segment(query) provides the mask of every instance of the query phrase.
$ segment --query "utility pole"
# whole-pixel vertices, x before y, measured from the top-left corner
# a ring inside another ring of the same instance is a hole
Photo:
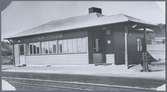
[[[146,35],[146,28],[144,28],[144,32],[143,43],[143,47],[142,54],[142,58],[143,66],[142,64],[143,69],[140,71],[145,72],[149,72],[150,71],[148,65],[148,57],[147,48]]]

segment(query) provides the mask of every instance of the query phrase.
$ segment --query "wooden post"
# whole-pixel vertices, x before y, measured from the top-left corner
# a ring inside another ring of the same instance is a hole
[[[129,27],[125,26],[125,32],[124,36],[125,42],[125,64],[127,67],[128,69],[128,49],[127,45],[129,45],[127,43],[128,39],[127,34],[128,36],[128,28]]]
[[[15,62],[15,55],[14,52],[15,54],[14,49],[15,49],[14,46],[14,42],[12,42],[12,54],[13,60],[13,64],[16,65]]]
[[[147,48],[146,43],[147,45],[146,40],[146,29],[144,27],[144,32],[143,45],[143,52],[147,52]]]
[[[146,29],[144,27],[144,32],[143,45],[142,57],[143,63],[143,70],[141,71],[149,72],[150,71],[148,65],[148,57],[147,48],[146,35]]]

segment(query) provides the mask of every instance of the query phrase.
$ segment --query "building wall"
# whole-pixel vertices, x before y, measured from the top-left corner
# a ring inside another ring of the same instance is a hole
[[[104,43],[103,35],[104,37],[103,33],[104,35],[104,31],[102,31],[102,27],[97,28],[99,27],[95,28],[97,29],[92,29],[92,30],[88,32],[88,41],[89,45],[88,43],[89,47],[89,63],[92,64],[100,64],[105,63],[104,53],[103,50],[105,49],[104,46],[103,41]],[[98,48],[99,48],[97,52],[96,50],[96,46],[94,45],[97,45],[96,43],[95,43],[97,39],[99,40],[98,42]]]
[[[105,42],[104,45],[105,51],[104,49],[105,54],[114,54],[115,56],[115,64],[125,64],[125,31],[124,26],[119,25],[121,26],[117,27],[119,26],[112,27],[111,29],[108,29],[112,32],[110,33],[112,34],[104,36],[105,40],[103,41]],[[141,38],[142,40],[143,36],[143,32],[139,31],[133,30],[128,29],[127,41],[128,57],[128,64],[137,64],[141,63],[142,59],[141,52],[138,52],[137,49],[137,38]],[[107,40],[110,40],[111,42],[111,44],[107,44]]]
[[[20,44],[24,44],[26,48],[25,49],[25,61],[27,65],[59,65],[63,64],[67,65],[71,64],[75,65],[76,64],[89,64],[88,53],[88,51],[84,52],[70,53],[62,53],[50,54],[46,54],[46,55],[39,53],[41,54],[35,55],[29,55],[28,46],[29,43],[36,42],[50,41],[57,40],[69,39],[78,38],[86,38],[84,39],[89,40],[85,37],[87,37],[87,32],[82,30],[83,31],[78,31],[74,30],[76,31],[61,32],[59,33],[43,34],[34,36],[26,37],[25,37],[14,39],[15,45],[16,43],[15,50],[15,62],[18,64],[20,64],[20,60],[21,58],[19,54],[19,47],[16,45]],[[88,47],[84,47],[87,49],[88,49]]]
[[[89,60],[89,64],[93,64],[93,48],[92,50],[93,46],[93,42],[92,44],[93,41],[92,36],[92,32],[88,31],[88,50]]]
[[[15,44],[28,43],[42,41],[49,41],[53,40],[66,39],[77,38],[82,37],[86,37],[87,35],[87,31],[81,30],[82,29],[78,30],[73,30],[62,32],[48,33],[36,35],[28,36],[23,37],[15,38],[13,40]]]
[[[115,64],[125,64],[125,30],[123,25],[121,26],[122,25],[116,26],[118,25],[114,26],[108,29],[107,29],[106,33],[104,30],[105,33],[103,44],[104,53],[105,55],[110,54],[114,55],[115,59]],[[141,32],[136,31],[132,30],[129,30],[127,38],[128,60],[128,64],[136,64],[141,63],[141,58],[142,60],[141,53],[142,52],[138,52],[137,49],[137,38],[143,38],[143,33]],[[109,39],[111,42],[109,45],[107,42]],[[107,31],[110,31],[110,34],[107,34]],[[106,57],[104,57],[104,60],[106,60]]]
[[[109,25],[104,27],[97,27],[85,29],[84,30],[80,29],[77,32],[76,30],[63,32],[57,33],[46,34],[28,37],[20,38],[18,38],[14,40],[16,43],[20,43],[27,44],[31,42],[46,41],[55,40],[68,39],[82,37],[88,37],[88,52],[84,54],[83,53],[69,54],[48,55],[40,55],[30,56],[26,56],[26,62],[28,65],[35,64],[33,65],[43,64],[45,65],[50,64],[93,64],[98,63],[96,59],[98,58],[94,57],[93,58],[93,54],[102,54],[102,60],[100,60],[100,63],[104,63],[106,62],[106,58],[105,55],[110,54],[114,54],[115,58],[115,64],[125,64],[125,37],[124,39],[125,34],[125,30],[123,25],[118,24],[113,26]],[[135,31],[136,32],[129,32],[128,35],[128,61],[131,65],[131,63],[136,63],[140,62],[139,56],[140,58],[140,53],[137,53],[136,44],[136,39],[137,37],[141,37],[141,34]],[[93,43],[96,38],[98,38],[101,40],[100,44],[100,48],[99,52],[94,52],[94,47]],[[110,35],[106,35],[106,30],[112,31]],[[107,40],[111,40],[111,44],[107,44]],[[14,55],[17,57],[19,56]]]
[[[81,65],[88,64],[88,54],[84,53],[86,54],[70,54],[54,55],[47,55],[31,56],[26,56],[26,64],[29,65],[79,65],[77,64]]]
[[[19,63],[20,59],[19,54],[19,44],[15,44],[14,47],[14,55],[15,59],[14,57],[15,61],[15,64],[16,66],[19,65],[20,61]]]
[[[124,64],[125,62],[125,54],[124,50],[125,52],[124,45],[125,45],[124,42],[125,42],[124,39],[124,29],[122,25],[118,24],[116,25],[110,25],[99,27],[95,28],[97,29],[92,29],[92,30],[88,32],[88,36],[89,50],[89,59],[91,64],[94,63],[92,64],[100,63],[98,64],[103,63],[107,63],[106,61],[106,57],[107,55],[111,55],[113,56],[114,54],[114,60],[115,58],[114,62],[115,60],[114,64]],[[101,41],[99,46],[100,48],[100,52],[98,53],[95,52],[93,48],[94,48],[93,43],[96,38],[99,38]],[[98,55],[103,58],[101,59],[103,60],[98,60],[102,62],[97,62],[97,58],[96,58],[94,58],[94,53],[95,55],[95,57]],[[111,43],[109,45],[107,42],[109,39]],[[99,55],[100,54],[102,55]]]
[[[107,60],[106,56],[110,55],[115,57],[112,57],[112,59],[113,61],[112,62],[117,65],[118,64],[124,64],[125,62],[125,44],[124,33],[125,33],[124,29],[124,25],[118,24],[119,25],[114,25],[109,27],[106,31],[104,31],[105,33],[103,37],[104,39],[103,43],[105,58],[104,56],[105,60]],[[110,43],[108,42],[109,40],[110,42]]]
[[[124,31],[117,31],[113,32],[113,48],[114,48],[112,52],[114,52],[115,56],[115,64],[125,64],[125,42],[124,35]]]
[[[137,64],[141,63],[142,59],[141,52],[138,52],[137,49],[137,38],[143,38],[143,34],[140,32],[134,32],[130,31],[128,34],[128,60],[129,64]]]

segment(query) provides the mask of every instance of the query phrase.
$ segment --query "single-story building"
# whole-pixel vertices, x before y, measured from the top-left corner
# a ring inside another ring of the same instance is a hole
[[[89,10],[89,14],[81,16],[70,17],[65,19],[58,20],[54,20],[42,25],[36,27],[31,29],[26,30],[6,39],[13,43],[14,51],[14,55],[15,65],[20,65],[24,64],[29,65],[65,65],[71,65],[102,64],[127,64],[125,65],[132,64],[136,64],[141,62],[141,54],[143,43],[144,34],[148,29],[152,29],[155,25],[148,23],[144,21],[124,14],[120,14],[108,16],[103,15],[101,8],[91,7]]]

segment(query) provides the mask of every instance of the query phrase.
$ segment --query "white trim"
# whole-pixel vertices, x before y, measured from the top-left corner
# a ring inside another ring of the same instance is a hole
[[[128,68],[128,48],[127,43],[128,39],[127,34],[128,36],[128,29],[125,25],[125,32],[124,36],[125,42],[125,64]]]

